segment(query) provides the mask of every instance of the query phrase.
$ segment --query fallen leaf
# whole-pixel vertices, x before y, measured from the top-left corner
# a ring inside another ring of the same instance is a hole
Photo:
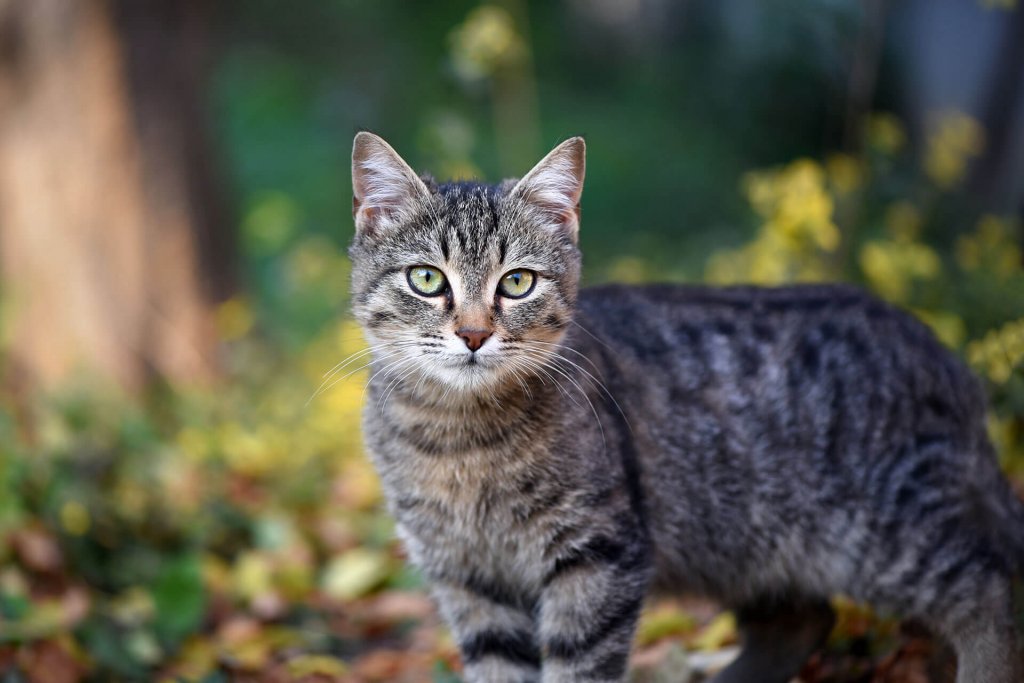
[[[390,570],[390,561],[386,553],[366,548],[355,548],[336,557],[329,563],[322,577],[322,588],[327,595],[338,600],[351,600],[366,594],[387,578]]]
[[[724,645],[735,642],[737,635],[735,619],[731,613],[724,612],[715,617],[693,642],[694,648],[701,651],[711,651],[721,649]]]

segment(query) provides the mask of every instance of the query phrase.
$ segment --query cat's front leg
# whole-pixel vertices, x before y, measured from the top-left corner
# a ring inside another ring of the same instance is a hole
[[[441,583],[433,585],[433,592],[444,618],[450,627],[458,645],[463,660],[464,678],[467,683],[537,683],[540,679],[540,650],[535,635],[535,622],[527,609],[510,601],[506,597],[478,587],[467,587]]]
[[[541,602],[539,621],[540,641],[544,659],[542,683],[619,683],[625,675],[637,620],[646,594],[651,570],[647,544],[636,534],[617,538],[600,535],[570,549],[557,560],[547,579]]]

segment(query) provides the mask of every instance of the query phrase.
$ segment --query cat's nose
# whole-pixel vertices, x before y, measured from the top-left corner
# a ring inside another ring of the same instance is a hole
[[[469,349],[474,352],[481,348],[484,343],[492,334],[492,330],[482,329],[476,329],[463,327],[456,330],[456,334],[461,338]]]

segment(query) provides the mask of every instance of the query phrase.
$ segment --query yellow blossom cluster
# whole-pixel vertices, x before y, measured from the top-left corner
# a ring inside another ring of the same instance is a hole
[[[961,236],[957,242],[955,253],[957,263],[966,271],[984,270],[1003,278],[1018,272],[1024,260],[1020,246],[1014,238],[1015,226],[1005,219],[994,215],[985,215],[980,219],[973,233]]]
[[[950,311],[915,308],[911,311],[916,317],[929,326],[939,339],[947,346],[954,349],[960,349],[967,334],[966,326],[962,317],[956,313]]]
[[[962,180],[966,172],[969,161],[981,154],[985,145],[984,128],[975,120],[962,112],[951,111],[938,114],[931,123],[924,160],[924,168],[926,173],[936,185],[944,189],[950,188]]]
[[[826,160],[825,166],[830,186],[834,189],[837,196],[841,197],[851,194],[857,190],[864,184],[866,176],[866,169],[864,163],[859,159],[848,154],[837,153],[829,156]]]
[[[513,17],[506,9],[495,5],[484,4],[471,11],[463,23],[454,28],[449,37],[453,66],[458,74],[468,80],[476,80],[487,77],[503,67],[514,64],[523,59],[526,53],[526,45],[517,31]]]
[[[898,202],[887,208],[886,223],[887,238],[867,241],[861,248],[859,255],[859,263],[872,288],[883,297],[894,302],[907,302],[912,282],[933,279],[941,273],[941,260],[935,250],[917,239],[921,221],[917,209],[909,202]]]
[[[1024,363],[1024,318],[1010,322],[997,329],[991,330],[983,337],[968,344],[966,350],[968,361],[996,384],[1003,384],[1009,380],[1013,372]]]
[[[1000,460],[1007,472],[1017,477],[1024,476],[1024,423],[1012,416],[1001,417],[990,411],[988,418],[988,434],[997,452],[1000,456]]]
[[[828,189],[826,172],[819,163],[803,158],[781,168],[748,174],[744,182],[745,195],[763,222],[754,240],[740,249],[716,252],[709,261],[706,275],[711,282],[722,283],[749,281],[764,284],[775,284],[791,281],[814,281],[826,278],[829,272],[828,255],[839,249],[840,233],[833,220],[834,200]]]

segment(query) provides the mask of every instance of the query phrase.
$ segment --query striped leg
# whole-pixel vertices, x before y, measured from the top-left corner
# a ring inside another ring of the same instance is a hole
[[[621,539],[599,536],[571,550],[557,561],[542,595],[539,627],[544,658],[543,683],[616,683],[624,679],[637,619],[646,593],[650,569],[646,545],[636,540],[636,534]]]
[[[535,621],[526,610],[499,597],[461,587],[438,583],[433,590],[443,616],[451,629],[460,649],[464,667],[464,678],[467,683],[537,683],[540,678],[540,652],[534,635]]]
[[[981,567],[972,572],[966,569],[960,583],[970,587],[958,586],[956,580],[949,582],[944,595],[945,602],[933,622],[950,640],[957,654],[957,683],[1018,683],[1024,679],[1024,673],[1014,629],[1011,583],[1010,578],[994,571],[987,575]]]

